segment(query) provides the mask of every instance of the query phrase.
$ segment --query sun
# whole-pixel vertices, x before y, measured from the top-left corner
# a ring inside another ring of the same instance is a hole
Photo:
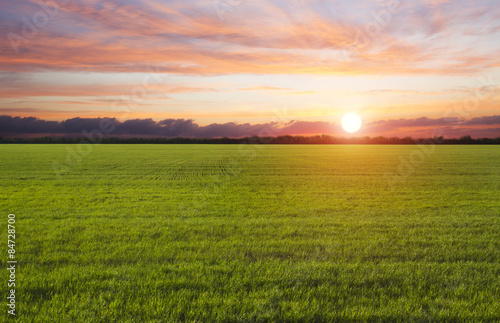
[[[342,127],[346,132],[350,133],[354,133],[358,131],[361,127],[362,122],[360,116],[355,113],[349,113],[345,115],[344,115],[341,122],[342,126]]]

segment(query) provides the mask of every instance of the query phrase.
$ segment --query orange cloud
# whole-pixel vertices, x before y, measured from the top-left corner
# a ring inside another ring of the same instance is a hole
[[[386,74],[470,74],[500,65],[500,58],[492,53],[475,53],[459,64],[447,60],[456,50],[437,46],[425,39],[410,44],[401,37],[397,37],[398,23],[396,15],[391,22],[390,28],[381,28],[381,32],[362,43],[356,36],[357,31],[366,29],[366,24],[374,21],[368,11],[364,23],[354,20],[333,18],[313,10],[304,2],[290,2],[287,6],[264,2],[258,5],[253,13],[221,21],[213,8],[207,9],[196,2],[191,5],[174,1],[168,4],[150,0],[147,7],[115,1],[102,2],[93,0],[84,2],[72,1],[61,7],[58,19],[53,21],[60,29],[47,27],[21,46],[18,55],[9,49],[11,45],[6,37],[0,40],[0,69],[6,71],[61,70],[119,72],[149,72],[151,65],[160,68],[163,72],[195,75],[252,73],[257,74],[346,74],[351,75]],[[433,17],[434,33],[456,22],[443,12],[442,17]],[[417,25],[424,24],[423,15],[413,14],[414,20],[407,20]],[[65,32],[63,28],[70,21],[75,32]],[[328,55],[326,51],[339,51],[338,55]],[[428,1],[433,5],[439,5],[444,2]]]

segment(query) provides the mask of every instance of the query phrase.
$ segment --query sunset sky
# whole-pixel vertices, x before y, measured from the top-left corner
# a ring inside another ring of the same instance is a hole
[[[432,136],[439,127],[445,136],[500,137],[500,7],[497,1],[453,1],[441,0],[405,1],[300,0],[280,1],[220,0],[163,1],[155,0],[129,1],[59,0],[47,1],[3,0],[0,9],[0,115],[15,117],[34,117],[48,121],[61,121],[74,118],[115,118],[121,122],[133,119],[150,119],[157,127],[165,119],[187,119],[199,129],[211,125],[221,129],[212,135],[248,136],[262,125],[271,125],[277,134],[317,134],[347,135],[339,126],[341,117],[350,111],[360,114],[364,125],[356,135],[413,136]],[[26,119],[2,118],[0,126],[17,122],[21,128],[30,126]],[[193,132],[181,132],[173,135],[197,135]],[[224,132],[230,125],[232,132]]]

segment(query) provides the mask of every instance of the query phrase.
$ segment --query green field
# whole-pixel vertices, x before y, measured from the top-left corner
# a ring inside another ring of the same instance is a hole
[[[16,214],[16,316],[22,322],[422,322],[500,322],[500,149],[496,146],[436,146],[430,154],[420,154],[418,146],[269,145],[96,145],[80,160],[68,156],[67,146],[76,151],[77,145],[0,145],[2,235],[4,264],[7,260],[7,214]],[[409,168],[401,161],[420,155],[419,164],[395,181],[386,174]],[[0,278],[4,303],[7,296],[8,271],[4,269]],[[54,161],[66,167],[59,177],[54,172]],[[8,307],[3,305],[2,319],[6,319]]]

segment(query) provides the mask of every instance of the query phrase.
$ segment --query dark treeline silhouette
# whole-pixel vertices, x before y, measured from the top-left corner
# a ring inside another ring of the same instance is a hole
[[[0,143],[5,144],[76,144],[81,143],[124,144],[240,144],[244,143],[249,144],[395,144],[402,145],[429,143],[436,144],[500,144],[500,137],[494,138],[482,138],[474,139],[469,136],[464,136],[457,139],[446,139],[442,137],[424,138],[414,139],[410,137],[398,138],[400,137],[370,137],[342,138],[325,135],[309,136],[296,136],[284,135],[286,136],[268,137],[257,137],[257,136],[241,138],[184,138],[180,137],[170,138],[122,138],[112,137],[99,139],[89,142],[89,139],[78,137],[45,137],[23,138],[0,138]]]

